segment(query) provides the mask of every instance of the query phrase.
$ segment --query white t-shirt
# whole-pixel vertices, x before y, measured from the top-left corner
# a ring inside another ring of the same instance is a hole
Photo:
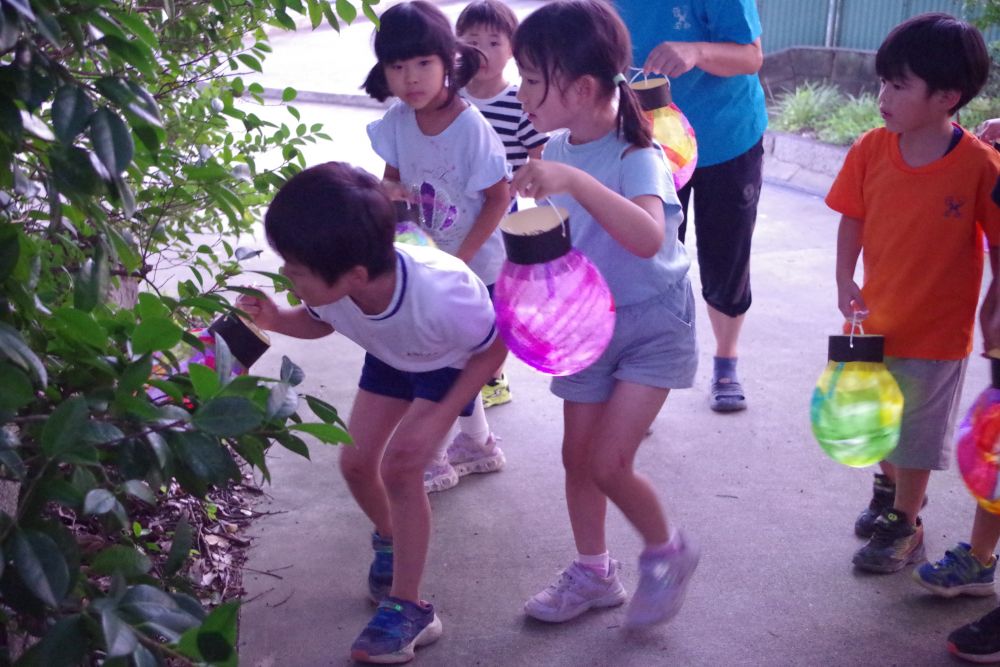
[[[511,175],[501,142],[481,113],[471,104],[442,132],[434,136],[425,135],[418,126],[414,110],[403,102],[396,102],[382,118],[368,125],[367,131],[375,152],[388,164],[399,170],[402,183],[410,188],[419,204],[422,224],[440,249],[454,255],[468,234],[481,210],[484,200],[483,191]],[[500,232],[497,228],[468,264],[488,286],[497,280],[505,256]]]
[[[399,370],[407,372],[425,372],[449,367],[463,368],[471,356],[488,348],[496,337],[495,316],[491,300],[484,284],[462,261],[435,248],[396,244],[397,259],[396,286],[391,302],[384,312],[374,315],[364,314],[349,296],[327,305],[308,309],[312,317],[327,323],[380,360]]]
[[[515,172],[528,161],[528,150],[544,144],[548,138],[548,134],[537,131],[531,123],[520,102],[517,98],[518,85],[511,84],[498,94],[490,98],[478,98],[471,95],[466,89],[462,89],[461,95],[478,108],[502,141],[508,161]]]

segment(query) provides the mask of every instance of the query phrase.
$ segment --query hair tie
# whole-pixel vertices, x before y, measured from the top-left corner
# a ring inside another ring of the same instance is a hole
[[[619,73],[614,76],[612,81],[615,85],[619,85],[627,82],[626,77],[621,73]]]

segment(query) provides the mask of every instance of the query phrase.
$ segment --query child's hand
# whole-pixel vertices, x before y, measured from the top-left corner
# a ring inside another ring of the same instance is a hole
[[[542,160],[530,160],[516,172],[511,183],[512,187],[520,196],[540,200],[551,195],[569,192],[572,188],[576,172],[574,168],[564,164]]]
[[[260,297],[255,297],[241,294],[236,301],[236,306],[245,312],[253,319],[255,324],[261,328],[267,330],[273,330],[277,323],[279,316],[279,311],[278,307],[271,298],[262,293]]]
[[[838,285],[838,307],[843,316],[849,321],[865,319],[869,314],[867,307],[862,297],[860,288],[855,281],[851,281],[842,285]]]
[[[1000,118],[995,118],[984,121],[975,130],[976,136],[981,140],[991,145],[995,142],[1000,141]]]
[[[409,201],[412,199],[410,191],[408,188],[398,181],[392,180],[383,180],[381,183],[383,189],[391,201]]]

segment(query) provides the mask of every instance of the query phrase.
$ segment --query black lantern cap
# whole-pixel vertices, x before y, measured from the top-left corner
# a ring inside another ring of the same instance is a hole
[[[990,359],[991,363],[991,372],[992,386],[995,388],[1000,388],[1000,359],[991,357]]]
[[[500,227],[508,261],[517,264],[527,265],[545,263],[563,256],[571,250],[568,213],[565,209],[550,207],[535,207],[508,215],[501,222]]]
[[[393,204],[395,212],[397,224],[408,221],[419,223],[419,211],[416,205],[406,201],[394,200]]]
[[[234,315],[227,315],[217,319],[210,325],[209,330],[217,334],[225,340],[231,352],[244,368],[248,368],[259,359],[270,346],[270,342],[266,334],[254,325]]]
[[[878,335],[833,335],[829,337],[828,352],[828,360],[836,362],[876,362],[880,363],[884,361],[884,336]]]
[[[630,86],[638,97],[641,107],[644,111],[648,111],[669,106],[672,102],[672,96],[668,80],[661,78],[654,78],[631,83]]]

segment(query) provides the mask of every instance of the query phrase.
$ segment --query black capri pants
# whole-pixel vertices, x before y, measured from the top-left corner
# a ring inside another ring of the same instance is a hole
[[[703,297],[708,305],[730,317],[742,316],[749,308],[752,302],[749,269],[752,236],[755,225],[762,181],[763,146],[761,140],[746,152],[728,161],[707,167],[696,168],[689,183],[677,193],[686,218],[679,230],[679,239],[683,244],[686,232],[688,204],[694,189],[694,214],[697,250]]]

